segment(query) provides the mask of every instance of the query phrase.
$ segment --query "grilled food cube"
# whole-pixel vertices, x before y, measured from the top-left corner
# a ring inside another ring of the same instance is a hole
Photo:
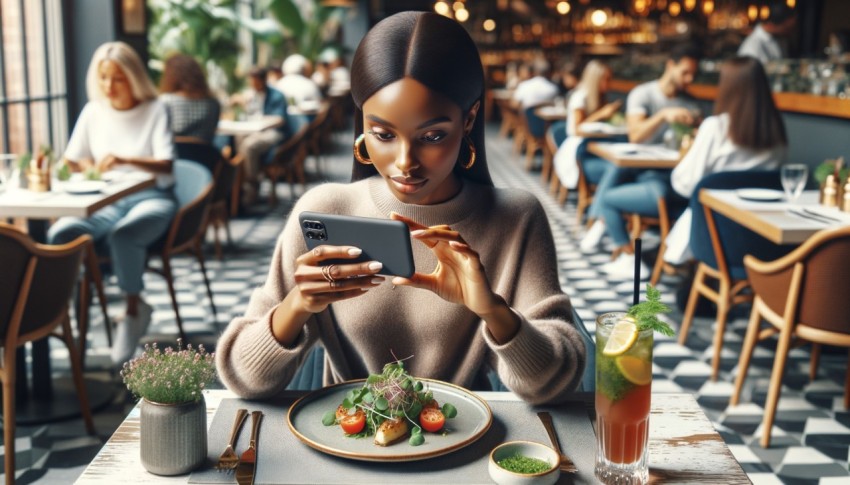
[[[375,435],[375,444],[382,446],[388,446],[404,438],[409,430],[409,427],[406,420],[402,418],[395,418],[383,422],[378,428]]]

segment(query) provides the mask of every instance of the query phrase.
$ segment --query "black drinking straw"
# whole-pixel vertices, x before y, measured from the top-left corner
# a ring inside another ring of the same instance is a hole
[[[641,246],[642,242],[641,238],[636,238],[635,242],[634,253],[635,258],[634,271],[634,278],[633,305],[637,305],[639,303],[640,287],[640,276],[641,254]]]

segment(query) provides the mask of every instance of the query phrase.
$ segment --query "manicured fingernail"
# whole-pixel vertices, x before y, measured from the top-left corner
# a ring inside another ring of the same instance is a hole
[[[377,271],[381,269],[383,265],[379,262],[373,262],[368,265],[368,268],[373,271]]]
[[[425,230],[415,230],[411,232],[411,236],[413,237],[417,237],[423,235],[425,232]]]
[[[353,256],[357,256],[361,254],[362,254],[362,250],[358,248],[351,248],[348,250],[348,254]]]
[[[374,284],[380,284],[384,281],[383,278],[373,278],[372,280],[371,278],[371,283]]]

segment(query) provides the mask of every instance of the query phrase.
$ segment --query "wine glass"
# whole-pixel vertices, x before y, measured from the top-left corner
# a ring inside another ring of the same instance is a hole
[[[12,166],[13,162],[17,157],[13,154],[0,154],[0,192],[7,190],[9,185],[9,179],[11,178]]]
[[[781,181],[784,191],[789,202],[795,202],[801,194],[806,183],[808,174],[808,167],[803,164],[789,164],[781,166]]]

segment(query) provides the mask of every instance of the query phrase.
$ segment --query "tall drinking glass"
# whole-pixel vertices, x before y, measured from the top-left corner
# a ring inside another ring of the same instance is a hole
[[[803,164],[788,164],[782,166],[780,172],[782,185],[787,198],[791,202],[795,202],[800,196],[806,183],[808,175],[808,167]]]
[[[597,445],[595,476],[605,484],[647,484],[648,478],[647,443],[648,443],[652,369],[653,330],[645,330],[637,333],[637,338],[629,346],[628,339],[618,349],[606,348],[616,323],[627,315],[621,312],[614,312],[601,315],[597,318],[596,337],[596,387],[595,406],[597,418]]]

